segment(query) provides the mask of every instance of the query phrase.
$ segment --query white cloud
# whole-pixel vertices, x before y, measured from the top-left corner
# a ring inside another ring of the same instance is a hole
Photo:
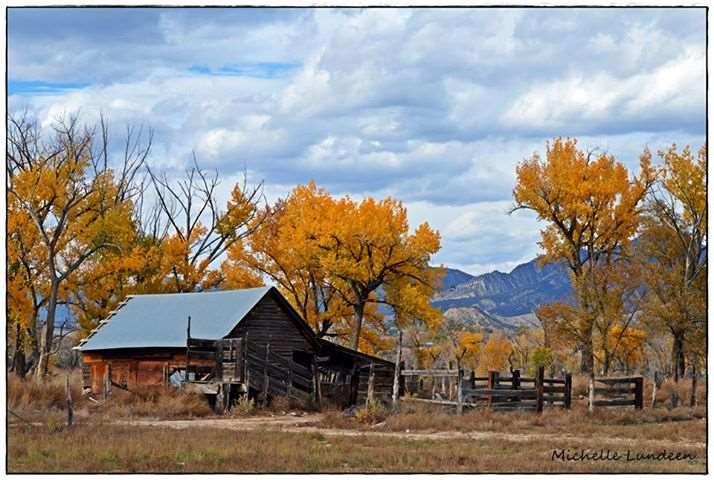
[[[126,124],[143,123],[155,129],[153,167],[181,170],[196,152],[202,164],[219,170],[226,184],[246,168],[254,180],[265,180],[269,196],[282,196],[295,185],[313,179],[336,194],[392,196],[406,200],[412,218],[427,219],[443,231],[444,248],[437,259],[475,273],[497,266],[504,267],[535,254],[538,228],[533,220],[505,214],[513,188],[515,164],[536,151],[542,151],[546,140],[559,135],[578,135],[582,146],[605,148],[636,169],[638,154],[646,144],[654,150],[674,141],[699,145],[704,141],[705,88],[704,15],[702,10],[636,9],[353,9],[103,10],[76,10],[60,19],[55,11],[27,10],[10,16],[9,73],[11,91],[15,82],[78,83],[78,90],[39,95],[21,92],[10,96],[11,111],[30,107],[47,127],[57,115],[80,111],[87,120],[106,113],[117,132]]]

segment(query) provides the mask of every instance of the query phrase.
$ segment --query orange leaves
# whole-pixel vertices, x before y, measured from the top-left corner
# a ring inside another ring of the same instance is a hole
[[[384,329],[383,316],[375,307],[378,301],[393,304],[399,325],[421,320],[430,325],[438,323],[440,318],[430,305],[429,300],[438,273],[427,266],[431,255],[439,249],[439,235],[424,223],[410,235],[406,209],[399,201],[391,198],[376,200],[372,198],[356,201],[348,197],[335,198],[312,182],[295,188],[287,198],[277,203],[261,226],[250,238],[251,266],[271,277],[297,309],[316,330],[321,329],[325,320],[331,322],[333,330],[342,334],[350,331],[355,342],[362,346],[362,323],[368,343],[373,344]],[[379,287],[384,287],[384,298],[379,298],[376,293]]]
[[[220,272],[215,272],[220,278],[221,289],[236,289],[257,287],[263,285],[262,279],[249,266],[248,258],[242,242],[236,241],[227,251],[227,260],[221,263]]]
[[[622,364],[629,368],[634,367],[640,360],[644,352],[644,346],[647,336],[644,330],[631,327],[627,328],[621,325],[614,325],[607,331],[607,347],[612,356],[620,360]]]

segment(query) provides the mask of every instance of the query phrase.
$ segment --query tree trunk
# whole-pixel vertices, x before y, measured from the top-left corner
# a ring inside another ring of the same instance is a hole
[[[26,371],[26,358],[24,349],[24,345],[22,339],[22,330],[19,323],[16,328],[16,336],[15,349],[11,366],[11,371],[14,371],[15,374],[21,378],[24,378]]]
[[[607,376],[611,367],[611,356],[610,352],[606,351],[604,351],[603,372],[603,376]]]
[[[674,379],[675,383],[685,376],[684,341],[684,332],[674,332],[673,335],[674,336],[672,348],[672,361],[674,372]]]
[[[359,342],[361,334],[365,304],[365,303],[361,301],[353,306],[353,319],[352,334],[350,344],[351,348],[355,350],[359,350]]]
[[[39,358],[36,368],[36,375],[39,379],[48,372],[49,357],[52,346],[54,334],[54,327],[57,303],[58,298],[59,282],[56,278],[53,278],[50,290],[48,301],[47,315],[44,330],[40,340]]]
[[[589,373],[594,372],[594,366],[593,351],[591,342],[582,342],[579,348],[581,353],[581,365],[580,367],[581,373]]]

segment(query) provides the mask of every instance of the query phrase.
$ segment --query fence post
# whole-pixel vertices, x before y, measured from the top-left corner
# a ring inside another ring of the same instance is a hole
[[[392,401],[393,408],[397,408],[399,403],[400,365],[401,360],[402,338],[402,332],[400,331],[399,333],[397,345],[395,365],[393,384]]]
[[[564,406],[567,410],[571,408],[572,394],[572,376],[570,372],[565,372],[564,399]]]
[[[511,385],[512,389],[516,390],[520,389],[520,370],[518,369],[514,369],[511,373],[512,376],[511,381]],[[511,399],[511,401],[518,403],[522,400],[520,396],[516,396]]]
[[[696,365],[692,364],[692,379],[691,383],[690,402],[690,407],[695,407],[697,403],[696,395],[697,385],[697,372]]]
[[[248,363],[248,334],[247,331],[243,339],[243,349],[242,353],[243,361],[243,378],[241,379],[245,385],[246,394],[249,395],[250,381],[250,373]]]
[[[263,393],[263,397],[262,402],[265,407],[267,404],[268,398],[269,382],[269,378],[268,367],[270,359],[269,360],[270,347],[270,343],[268,342],[265,347],[265,359],[264,370]]]
[[[215,408],[215,413],[220,414],[224,413],[223,389],[223,385],[222,383],[218,383],[217,388]]]
[[[219,339],[216,343],[215,358],[214,374],[215,380],[219,382],[223,380],[223,341]]]
[[[373,403],[374,399],[374,364],[371,362],[370,367],[368,381],[368,385],[366,402],[366,406],[369,407],[369,405]]]
[[[475,370],[473,369],[471,370],[470,379],[470,387],[471,389],[475,389],[476,385],[475,381],[476,383],[475,376],[476,378]]]
[[[190,355],[190,349],[191,327],[191,317],[188,315],[187,330],[186,356],[186,363],[184,383],[189,381],[189,377]]]
[[[66,402],[67,408],[67,426],[71,428],[73,421],[73,402],[71,394],[70,383],[70,377],[71,376],[67,375],[65,385]]]
[[[499,372],[495,371],[488,371],[488,390],[494,390],[498,387],[499,381]],[[488,406],[492,405],[493,401],[493,394],[489,392],[488,401]]]
[[[536,379],[536,413],[542,413],[543,409],[544,382],[545,367],[542,365],[538,367]]]
[[[643,377],[640,376],[634,379],[635,387],[635,409],[643,409]]]
[[[462,386],[464,378],[464,371],[459,364],[458,366],[457,389],[457,414],[462,416],[463,410],[463,386]]]
[[[107,362],[105,371],[104,380],[103,397],[105,401],[111,393],[111,363]]]
[[[313,373],[314,395],[314,400],[317,407],[320,408],[321,402],[321,390],[319,374],[319,370],[317,365],[317,361],[315,357],[313,357]]]
[[[652,381],[652,405],[650,405],[650,408],[654,408],[657,401],[657,389],[659,386],[659,372],[655,370],[654,377]]]

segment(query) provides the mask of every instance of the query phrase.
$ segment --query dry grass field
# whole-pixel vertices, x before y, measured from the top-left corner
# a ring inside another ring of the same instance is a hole
[[[119,391],[105,404],[95,404],[74,391],[77,407],[74,426],[64,426],[64,395],[62,377],[41,386],[11,379],[9,386],[8,472],[31,472],[704,472],[706,468],[706,413],[703,407],[658,408],[635,411],[630,408],[600,409],[589,417],[581,400],[569,411],[548,407],[541,416],[526,412],[468,411],[460,418],[447,411],[404,402],[398,414],[382,409],[358,409],[351,417],[336,409],[297,416],[279,401],[270,409],[243,406],[225,417],[215,417],[198,396],[149,390],[135,395]]]

